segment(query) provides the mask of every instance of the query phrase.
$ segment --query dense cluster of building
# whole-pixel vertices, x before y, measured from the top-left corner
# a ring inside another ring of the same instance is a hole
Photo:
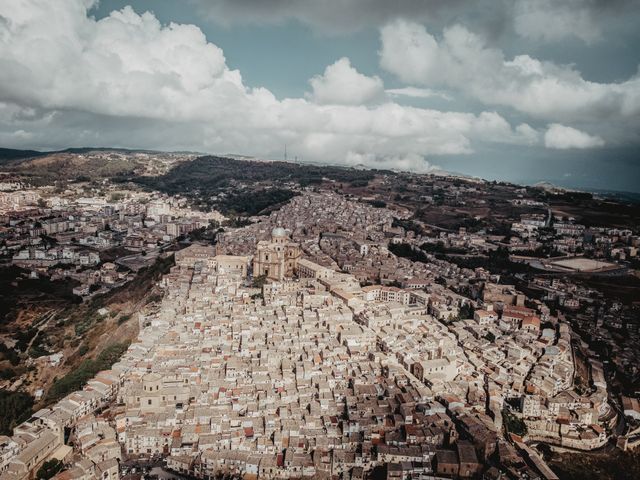
[[[223,220],[223,216],[215,211],[205,213],[192,210],[183,198],[139,192],[121,191],[112,185],[106,185],[104,189],[87,191],[82,187],[70,185],[65,191],[57,192],[49,188],[5,192],[0,192],[0,205],[8,206],[0,214],[2,223],[8,225],[1,230],[3,241],[0,254],[11,259],[12,264],[29,270],[33,276],[44,275],[54,280],[70,278],[78,281],[80,285],[74,290],[75,294],[82,296],[116,287],[129,281],[134,277],[129,272],[138,270],[154,261],[158,253],[180,236]],[[102,260],[105,253],[109,261]]]
[[[388,479],[465,478],[557,478],[528,442],[534,441],[584,451],[599,448],[609,440],[622,415],[640,417],[637,399],[627,398],[623,413],[610,404],[604,367],[563,312],[578,309],[572,300],[581,299],[589,305],[595,296],[564,279],[533,278],[529,286],[544,291],[546,296],[535,301],[482,268],[466,269],[431,255],[419,263],[391,254],[390,244],[405,243],[415,248],[438,241],[447,249],[470,249],[481,254],[505,246],[500,238],[461,230],[426,237],[397,225],[407,214],[325,192],[305,191],[279,210],[246,227],[222,232],[215,246],[195,244],[175,253],[175,267],[160,281],[165,294],[158,308],[140,313],[138,338],[111,370],[99,373],[84,389],[39,412],[16,428],[12,437],[0,437],[0,480],[26,480],[49,458],[61,459],[68,466],[56,480],[117,480],[119,460],[163,458],[169,470],[205,480],[220,475],[248,478],[367,478],[381,474]],[[123,245],[149,253],[182,233],[220,218],[191,211],[179,199],[150,195],[107,202],[102,199],[70,203],[48,198],[50,218],[10,220],[9,250],[15,263],[34,260],[34,272],[52,261],[90,267],[96,262],[79,245]],[[553,226],[561,238],[587,234],[570,221],[556,222],[547,215],[527,215],[511,226],[521,242],[539,241],[538,233]],[[120,282],[114,262],[96,269],[102,283]],[[634,255],[637,238],[627,231],[614,233],[628,244],[623,254]],[[50,236],[58,241],[44,251],[40,242]],[[610,311],[597,311],[602,326]],[[559,301],[560,311],[546,304]],[[537,206],[523,201],[513,206]]]

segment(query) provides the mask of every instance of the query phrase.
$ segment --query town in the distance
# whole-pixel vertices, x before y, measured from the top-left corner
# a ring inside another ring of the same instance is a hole
[[[181,153],[88,148],[46,153],[0,149],[0,480],[301,479],[425,479],[444,478],[525,479],[632,478],[640,473],[640,204],[547,185],[525,186],[446,174],[422,174]]]

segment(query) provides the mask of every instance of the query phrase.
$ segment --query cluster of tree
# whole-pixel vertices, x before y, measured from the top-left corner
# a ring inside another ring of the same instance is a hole
[[[179,164],[164,175],[156,177],[144,176],[127,178],[121,177],[120,181],[133,181],[141,185],[173,195],[180,194],[200,199],[206,207],[214,205],[225,213],[255,215],[271,206],[290,199],[294,194],[291,190],[284,188],[285,184],[296,183],[302,187],[321,183],[326,179],[346,183],[353,186],[365,186],[379,171],[369,170],[359,170],[335,166],[325,166],[305,165],[283,162],[266,162],[237,160],[221,157],[207,156],[197,158],[192,161]],[[228,192],[239,185],[250,188],[248,192]],[[265,188],[267,184],[278,188]]]
[[[16,378],[18,374],[15,369],[14,369],[10,367],[0,367],[0,380],[6,380],[11,381]]]
[[[405,229],[405,231],[412,231],[417,234],[421,234],[425,231],[420,224],[415,221],[411,219],[401,219],[394,217],[393,219],[392,226],[393,228],[401,227]]]
[[[20,362],[20,356],[15,349],[7,346],[2,342],[0,342],[0,360],[8,360],[12,366],[17,366]]]
[[[54,382],[47,394],[46,399],[48,403],[56,401],[70,393],[80,389],[101,370],[109,369],[120,357],[128,348],[129,343],[114,343],[102,350],[95,360],[89,359],[83,361],[78,367]]]
[[[251,224],[253,223],[249,220],[245,218],[241,217],[233,217],[229,219],[225,221],[224,220],[223,226],[233,228],[240,228]]]
[[[525,264],[511,261],[509,257],[509,251],[505,248],[501,247],[496,250],[492,251],[486,256],[463,257],[451,256],[446,257],[446,259],[462,268],[467,268],[472,269],[479,268],[483,268],[493,273],[526,273],[531,271],[531,267]]]
[[[451,247],[445,247],[444,241],[439,241],[435,243],[430,243],[426,242],[421,245],[420,249],[426,252],[432,253],[447,254],[463,254],[468,253],[465,249],[461,248]]]
[[[33,402],[33,397],[23,392],[16,392],[5,390],[0,390],[0,423],[0,435],[11,435],[13,428],[29,418],[32,412]]]
[[[388,205],[384,201],[375,199],[376,200],[369,200],[366,202],[375,208],[384,208]]]
[[[527,431],[527,427],[524,421],[517,417],[506,408],[502,410],[503,423],[505,427],[508,432],[513,433],[517,435],[522,436],[526,435]]]
[[[415,249],[408,243],[391,243],[388,248],[390,252],[399,257],[409,258],[412,261],[425,263],[429,262],[427,256],[423,251]]]
[[[190,241],[207,242],[205,243],[215,244],[217,235],[220,228],[219,222],[213,220],[206,227],[202,227],[189,232],[186,236]]]
[[[62,461],[54,458],[44,462],[38,470],[36,474],[36,480],[48,480],[52,478],[64,469],[64,465]]]
[[[473,318],[474,312],[474,310],[470,303],[465,303],[460,307],[459,312],[459,318],[462,319],[468,319]]]
[[[31,305],[36,298],[42,306],[48,301],[55,303],[56,306],[73,305],[81,303],[81,298],[73,294],[73,288],[80,283],[75,280],[58,280],[52,281],[47,278],[27,278],[28,271],[15,266],[0,267],[0,323],[8,324],[13,320],[16,314],[23,305]]]
[[[266,275],[258,275],[253,278],[252,283],[252,287],[255,288],[262,288],[266,282],[267,278]]]
[[[270,208],[286,202],[298,194],[290,189],[272,188],[247,192],[243,192],[225,196],[223,199],[212,204],[224,212],[241,214],[249,216],[268,213]]]

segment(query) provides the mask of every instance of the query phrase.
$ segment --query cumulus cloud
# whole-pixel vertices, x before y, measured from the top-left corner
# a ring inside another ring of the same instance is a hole
[[[486,104],[510,107],[539,119],[551,121],[575,121],[587,118],[602,120],[609,119],[621,121],[631,118],[638,126],[640,113],[640,74],[620,83],[599,83],[586,80],[572,67],[541,61],[528,55],[520,55],[508,60],[500,49],[488,46],[482,37],[471,32],[463,26],[455,25],[445,29],[442,38],[438,40],[421,25],[414,22],[399,20],[381,28],[381,48],[379,53],[381,66],[405,82],[428,87],[443,87],[455,89]]]
[[[370,166],[404,165],[417,170],[429,167],[424,158],[433,155],[470,153],[475,142],[529,144],[534,137],[530,126],[513,127],[495,111],[475,114],[406,107],[392,102],[358,105],[382,91],[382,81],[357,73],[346,59],[328,67],[323,76],[315,78],[314,101],[303,98],[278,99],[265,88],[247,88],[239,72],[228,67],[222,50],[208,41],[200,29],[193,25],[161,24],[152,13],[137,14],[129,6],[98,21],[87,15],[91,0],[68,0],[59,4],[44,0],[18,0],[0,3],[0,110],[0,142],[7,146],[50,148],[73,146],[111,146],[190,150],[224,153],[235,152],[279,159],[285,143],[291,153],[312,160],[334,163],[366,163]],[[348,86],[346,98],[331,86]]]
[[[516,33],[527,39],[545,42],[556,42],[572,37],[578,38],[588,44],[604,40],[606,29],[607,36],[615,35],[616,26],[621,20],[638,14],[638,0],[517,0],[514,4],[511,14],[514,29]]]
[[[344,57],[326,67],[323,75],[313,77],[310,81],[313,91],[311,98],[317,103],[324,104],[332,104],[355,105],[365,104],[380,98],[384,90],[383,81],[377,76],[370,77],[360,73],[352,66],[348,58]]]
[[[404,17],[424,20],[453,11],[460,5],[465,4],[464,0],[398,0],[391,2],[387,0],[336,0],[332,2],[313,0],[195,0],[212,21],[223,24],[280,24],[290,20],[295,20],[327,33],[342,33],[356,31],[368,26],[378,26],[390,20]]]
[[[603,146],[605,143],[603,139],[597,136],[593,136],[574,128],[555,123],[549,126],[544,136],[544,143],[547,148],[562,149],[583,149]]]
[[[472,2],[460,0],[335,0],[329,2],[307,0],[189,0],[199,5],[201,12],[213,22],[225,25],[240,24],[247,25],[281,24],[293,20],[325,33],[342,34],[357,31],[367,27],[379,27],[391,21],[405,19],[440,26],[456,21],[462,21],[487,34],[497,36],[515,33],[525,38],[544,41],[559,41],[571,36],[589,42],[603,38],[603,24],[608,25],[617,19],[638,14],[636,0],[476,0]]]
[[[437,97],[441,98],[445,100],[451,100],[451,97],[445,93],[431,89],[414,87],[408,86],[410,87],[405,87],[385,90],[385,93],[391,97],[400,97],[423,98],[430,98]]]
[[[515,3],[513,22],[515,30],[520,35],[527,38],[549,42],[561,40],[570,36],[574,36],[588,43],[592,43],[602,38],[602,32],[597,19],[598,13],[593,11],[588,1],[580,0],[569,0],[562,2],[551,0],[520,0]]]

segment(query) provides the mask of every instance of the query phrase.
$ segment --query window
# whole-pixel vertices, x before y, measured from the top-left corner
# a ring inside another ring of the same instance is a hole
[[[152,400],[150,399],[148,399],[148,405],[152,405]]]

